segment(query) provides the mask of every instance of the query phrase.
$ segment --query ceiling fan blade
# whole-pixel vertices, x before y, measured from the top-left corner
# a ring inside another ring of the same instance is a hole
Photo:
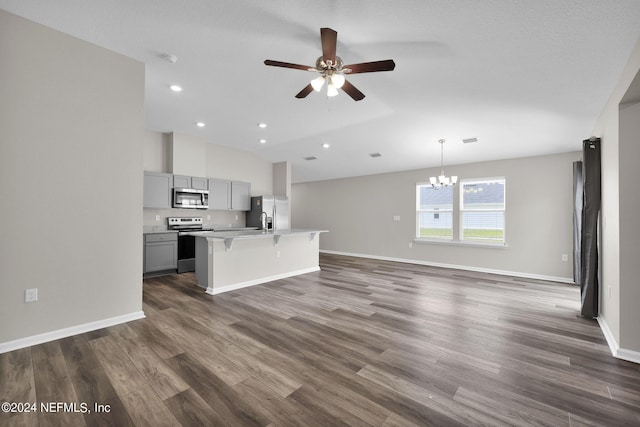
[[[325,63],[330,59],[334,65],[336,62],[335,55],[336,57],[337,32],[330,28],[321,28],[321,41],[322,45],[323,59]]]
[[[313,67],[285,62],[270,60],[265,60],[264,63],[265,65],[272,66],[287,68],[296,69],[307,71],[310,69],[313,69]]]
[[[343,83],[342,90],[344,91],[355,101],[359,101],[365,98],[365,95],[354,86],[348,81],[345,80],[344,85]]]
[[[299,93],[294,96],[297,98],[304,98],[308,95],[314,90],[311,84],[309,84],[303,88]]]
[[[390,71],[394,70],[395,66],[395,62],[392,60],[383,60],[381,61],[377,61],[347,65],[343,66],[343,69],[347,68],[352,70],[349,74],[363,73],[385,71]]]

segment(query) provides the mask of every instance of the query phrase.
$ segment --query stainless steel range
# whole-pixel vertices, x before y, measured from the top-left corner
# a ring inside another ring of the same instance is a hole
[[[201,231],[213,231],[213,229],[203,227],[203,217],[167,217],[168,225],[168,229],[178,231],[178,273],[182,273],[186,272],[195,271],[195,236],[186,234],[190,232]]]

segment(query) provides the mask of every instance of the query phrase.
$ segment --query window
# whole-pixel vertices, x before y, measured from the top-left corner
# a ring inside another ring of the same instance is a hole
[[[433,189],[430,184],[416,184],[416,237],[421,238],[427,238],[453,240],[453,187],[449,187],[438,189]]]
[[[488,244],[497,246],[505,244],[505,177],[470,179],[460,181],[457,186],[434,189],[430,183],[416,183],[416,241],[423,240],[439,240],[457,243]]]
[[[505,178],[493,178],[479,180],[462,180],[460,187],[460,240],[493,243],[505,243]]]

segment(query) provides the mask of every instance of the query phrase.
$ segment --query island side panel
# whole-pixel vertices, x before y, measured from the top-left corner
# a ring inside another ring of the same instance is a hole
[[[314,235],[307,233],[281,236],[277,245],[274,238],[235,239],[230,250],[226,250],[224,240],[213,240],[213,253],[211,257],[215,267],[210,275],[214,286],[209,286],[206,292],[214,294],[305,273],[319,270],[319,234]]]
[[[212,270],[212,257],[208,255],[210,254],[209,248],[212,244],[204,237],[196,237],[195,240],[196,244],[195,249],[196,254],[195,269],[196,278],[198,286],[202,287],[206,289],[210,286],[210,278]]]

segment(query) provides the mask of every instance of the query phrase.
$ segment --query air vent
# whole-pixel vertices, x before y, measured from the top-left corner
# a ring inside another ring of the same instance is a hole
[[[308,161],[315,160],[318,158],[314,156],[311,156],[303,158]]]
[[[478,140],[478,139],[474,137],[475,138],[469,138],[461,140],[465,143],[465,144],[477,142]]]
[[[381,153],[377,152],[375,153],[370,153],[369,156],[373,158],[381,157],[382,155]]]

